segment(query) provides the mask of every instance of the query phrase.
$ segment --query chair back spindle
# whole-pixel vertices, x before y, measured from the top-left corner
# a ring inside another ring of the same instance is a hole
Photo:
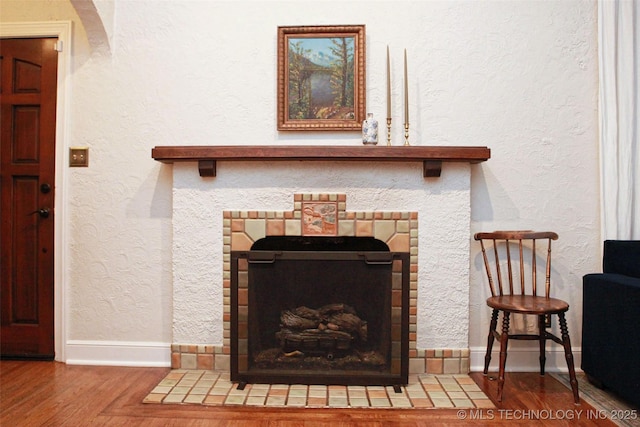
[[[551,239],[548,240],[547,257],[546,266],[545,277],[546,275],[545,282],[545,295],[548,299],[550,295],[550,286],[551,264]]]
[[[506,243],[507,268],[508,272],[510,293],[513,294],[513,275],[511,258],[511,254],[510,249],[509,240],[507,240]],[[494,247],[495,245],[496,241],[494,239]]]
[[[521,294],[525,294],[525,280],[524,259],[524,249],[523,245],[522,240],[519,240],[519,256],[520,272],[521,290]]]

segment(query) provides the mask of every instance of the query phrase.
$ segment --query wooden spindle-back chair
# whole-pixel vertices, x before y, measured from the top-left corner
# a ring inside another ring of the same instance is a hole
[[[579,404],[579,395],[570,340],[565,315],[569,308],[569,304],[562,300],[550,297],[551,287],[551,242],[559,237],[553,232],[515,231],[477,232],[474,237],[480,244],[491,295],[486,301],[492,312],[484,368],[484,375],[488,373],[494,339],[500,340],[500,356],[498,386],[498,401],[502,401],[508,339],[539,340],[540,356],[540,373],[544,376],[546,359],[545,354],[546,341],[550,340],[563,345],[575,404]],[[537,333],[509,333],[510,315],[513,313],[533,315],[537,316]],[[551,326],[546,323],[553,315],[558,315],[561,335],[559,337],[546,330]],[[497,331],[498,314],[502,313],[502,332]],[[543,282],[539,276],[544,276]]]

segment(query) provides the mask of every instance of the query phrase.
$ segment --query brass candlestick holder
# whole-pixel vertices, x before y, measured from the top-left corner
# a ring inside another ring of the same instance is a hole
[[[389,117],[385,120],[387,120],[387,146],[391,146],[391,127],[392,119],[393,118]]]
[[[410,145],[409,140],[409,123],[405,123],[404,126],[405,132],[404,137],[405,135],[405,139],[404,146],[408,146]]]

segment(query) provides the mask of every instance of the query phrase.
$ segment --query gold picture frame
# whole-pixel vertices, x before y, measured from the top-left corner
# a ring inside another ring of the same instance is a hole
[[[278,90],[277,109],[278,131],[361,131],[366,109],[365,91],[366,87],[365,58],[365,25],[345,25],[341,26],[278,26]]]

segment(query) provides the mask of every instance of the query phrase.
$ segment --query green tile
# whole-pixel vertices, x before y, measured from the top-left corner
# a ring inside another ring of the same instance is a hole
[[[296,396],[292,397],[291,394],[287,400],[286,405],[287,406],[304,407],[306,404],[306,395],[304,396]]]
[[[406,398],[397,398],[391,397],[390,399],[392,408],[393,407],[403,408],[407,408],[412,407],[410,400]]]
[[[260,396],[265,397],[268,395],[268,389],[258,388],[259,389],[253,388],[249,391],[249,396],[252,397],[256,397]]]
[[[191,387],[187,386],[177,386],[175,387],[174,387],[170,394],[188,394],[191,389]]]
[[[390,407],[391,405],[390,401],[388,399],[384,398],[372,398],[371,401],[371,407],[379,408],[382,407]]]
[[[473,408],[474,406],[474,404],[468,399],[452,399],[452,401],[455,406],[456,407]]]
[[[350,396],[349,401],[349,405],[352,407],[364,408],[370,406],[367,398],[359,398],[361,397],[355,398],[351,398]]]
[[[231,395],[226,398],[224,403],[230,405],[241,405],[244,403],[245,397],[244,395]]]
[[[296,397],[302,397],[306,398],[307,394],[307,392],[306,388],[304,389],[292,389],[294,388],[290,389],[288,394],[289,398]]]
[[[466,399],[468,398],[467,394],[461,391],[452,391],[454,392],[449,392],[447,393],[450,399]]]
[[[212,388],[209,392],[210,395],[227,395],[230,389],[229,387],[219,387],[215,386],[217,387]]]
[[[477,384],[462,384],[461,386],[463,390],[467,391],[468,392],[472,392],[470,391],[476,392],[481,391],[481,390]]]
[[[346,397],[347,396],[341,396],[339,397],[329,397],[328,402],[329,406],[332,407],[348,407],[348,401]]]
[[[267,398],[266,406],[284,406],[286,401],[284,396],[272,396]]]
[[[462,391],[463,389],[456,383],[442,383],[443,388],[447,391],[449,392],[453,392]]]
[[[429,391],[428,394],[431,399],[447,399],[449,398],[446,392],[438,391]]]
[[[446,398],[434,398],[436,399],[432,399],[432,401],[434,405],[434,407],[439,408],[447,408],[454,407],[454,406],[450,399]]]
[[[207,395],[210,389],[209,387],[193,387],[190,392],[190,394],[197,395]]]
[[[266,398],[266,396],[262,396],[256,395],[257,396],[250,395],[247,399],[245,404],[248,406],[263,406],[265,402]]]
[[[182,403],[182,402],[186,396],[187,395],[181,394],[168,394],[163,401],[163,403]]]
[[[186,396],[182,403],[201,404],[206,396],[207,395],[201,395],[191,394],[187,396]]]
[[[465,394],[467,394],[469,398],[476,400],[481,399],[486,399],[488,398],[484,392],[480,391],[469,391]]]

